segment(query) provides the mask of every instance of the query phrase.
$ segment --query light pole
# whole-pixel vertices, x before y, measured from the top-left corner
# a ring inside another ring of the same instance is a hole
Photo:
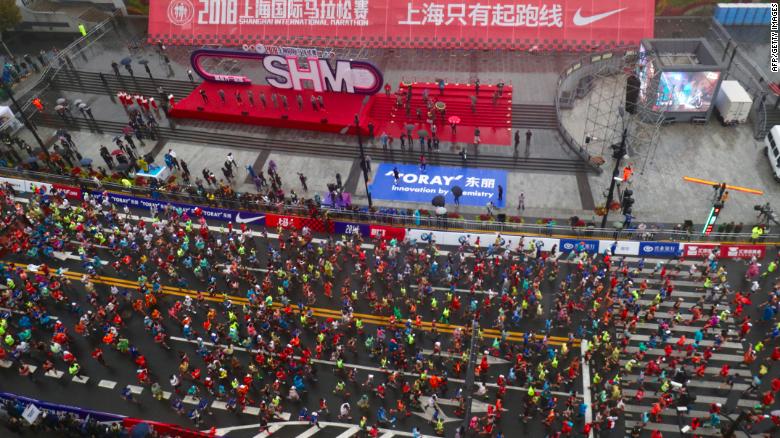
[[[6,82],[2,82],[2,86],[4,90],[9,97],[12,103],[20,115],[25,126],[33,135],[47,158],[49,157],[49,154],[44,143],[39,136],[36,129],[34,127],[30,122],[19,104],[15,99],[12,91],[10,87]]]
[[[365,188],[367,196],[368,204],[369,208],[373,207],[371,194],[368,187],[368,182],[369,178],[368,174],[367,163],[365,157],[365,152],[359,125],[359,117],[356,113],[355,118],[355,126],[359,147],[361,165],[363,176]]]
[[[618,176],[621,163],[623,158],[626,154],[627,148],[626,144],[627,132],[627,128],[624,128],[622,135],[621,141],[619,145],[613,145],[612,148],[614,149],[613,156],[615,163],[606,202],[605,214],[602,220],[601,227],[602,229],[606,228],[610,209],[614,196],[614,192]]]
[[[463,426],[465,430],[468,430],[468,426],[472,411],[473,391],[477,353],[477,339],[479,327],[477,318],[475,317],[472,322],[472,332],[471,336],[469,360],[467,367],[467,371],[464,385],[465,385],[466,396],[465,401]]]

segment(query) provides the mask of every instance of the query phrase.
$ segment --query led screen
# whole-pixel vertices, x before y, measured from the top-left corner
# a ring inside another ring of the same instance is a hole
[[[674,112],[706,112],[711,106],[719,79],[720,72],[663,72],[659,81],[658,96],[655,109]]]

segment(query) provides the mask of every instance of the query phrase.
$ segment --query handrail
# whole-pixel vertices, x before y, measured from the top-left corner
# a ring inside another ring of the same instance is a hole
[[[381,209],[377,211],[370,211],[366,208],[340,209],[322,205],[315,213],[326,220],[339,220],[357,223],[379,224],[407,228],[460,231],[466,233],[493,232],[505,234],[538,235],[584,239],[601,239],[686,242],[690,241],[735,242],[750,243],[751,233],[712,233],[709,237],[677,229],[665,229],[655,226],[645,228],[624,230],[574,226],[564,226],[552,223],[533,224],[476,220],[408,214],[402,214],[396,209]],[[129,189],[116,183],[104,182],[99,186],[89,179],[39,172],[6,168],[0,168],[0,176],[18,178],[95,190],[105,190],[171,202],[209,206],[252,212],[260,212],[309,217],[312,208],[302,205],[294,205],[287,203],[266,203],[248,194],[239,194],[233,199],[217,197],[213,202],[201,196],[135,186]],[[780,234],[763,234],[763,241],[780,242]]]
[[[77,50],[81,43],[91,38],[99,32],[102,32],[105,27],[119,15],[121,15],[121,10],[114,10],[111,16],[102,21],[89,30],[86,35],[82,36],[74,41],[63,49],[58,51],[54,57],[44,67],[37,81],[24,92],[20,101],[21,111],[27,111],[32,105],[32,98],[26,95],[31,93],[38,87],[43,84],[45,89],[48,85],[52,77],[58,73],[67,63],[66,58],[72,51],[74,56],[81,50]]]

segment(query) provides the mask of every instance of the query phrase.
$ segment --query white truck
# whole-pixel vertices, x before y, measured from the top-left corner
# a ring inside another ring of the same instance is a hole
[[[744,89],[738,81],[727,80],[722,82],[721,86],[715,101],[721,123],[725,126],[730,126],[746,122],[748,118],[752,105],[753,101],[751,97]]]

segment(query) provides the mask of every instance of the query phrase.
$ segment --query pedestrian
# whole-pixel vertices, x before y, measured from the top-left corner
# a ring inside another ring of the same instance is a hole
[[[301,94],[300,93],[296,95],[296,101],[300,112],[304,111],[303,110],[303,98]]]
[[[152,73],[148,64],[149,63],[145,63],[144,65],[143,63],[145,70],[146,71],[150,79],[154,79],[152,75]]]
[[[125,64],[125,68],[132,78],[133,76],[134,78],[134,72],[130,64],[128,63],[129,64]]]
[[[231,151],[227,154],[226,161],[226,167],[232,167],[236,169],[237,169],[237,163],[236,163],[233,155]]]
[[[519,130],[516,130],[514,136],[514,154],[517,155],[520,141],[520,134]]]
[[[398,185],[400,180],[400,172],[397,166],[394,166],[393,170],[394,184],[394,185]]]
[[[247,97],[250,104],[250,106],[254,107],[255,105],[254,96],[252,91],[251,89],[247,91]]]
[[[521,213],[524,212],[525,206],[524,201],[525,201],[523,192],[522,191],[519,195],[518,200],[518,206],[517,208]]]
[[[528,129],[525,134],[526,140],[526,149],[527,151],[529,147],[530,149],[532,135],[533,135],[530,129]]]
[[[114,61],[112,61],[111,66],[116,76],[116,77],[120,77],[119,65]]]
[[[314,95],[311,95],[310,97],[310,101],[313,111],[318,111],[318,106],[316,98]]]
[[[502,202],[503,198],[503,194],[504,190],[502,185],[498,185],[498,193],[497,198],[499,202]]]
[[[383,132],[380,137],[380,142],[384,151],[388,149],[388,134],[385,132]]]
[[[369,140],[371,140],[373,142],[375,136],[374,131],[375,127],[372,121],[369,121],[368,125],[367,126],[368,130],[368,134]]]
[[[425,173],[427,166],[427,165],[424,153],[420,155],[419,163],[420,173]]]
[[[191,69],[188,69],[187,71],[187,75],[191,83],[194,83],[194,78],[193,73]]]
[[[238,107],[242,105],[242,98],[241,94],[239,90],[236,90],[235,93],[235,99],[237,103]]]
[[[200,88],[199,93],[201,96],[204,104],[208,104],[208,98],[205,90]]]
[[[218,95],[223,105],[224,104],[226,103],[226,99],[224,90],[222,89],[218,89]]]
[[[267,107],[267,103],[265,95],[265,93],[260,91],[259,98],[263,107],[263,109],[266,109]],[[276,107],[275,96],[276,95],[272,94],[272,99],[274,102],[274,107]]]
[[[307,179],[307,178],[303,173],[299,172],[298,173],[299,179],[304,192],[308,192]]]
[[[286,95],[283,95],[281,96],[282,100],[282,106],[285,111],[287,111],[289,110],[288,105],[288,100]]]
[[[365,155],[365,165],[367,174],[370,175],[372,170],[371,165],[371,158],[369,155]]]
[[[324,103],[324,99],[322,95],[321,94],[317,96],[318,103],[320,108],[323,109],[325,109]]]

